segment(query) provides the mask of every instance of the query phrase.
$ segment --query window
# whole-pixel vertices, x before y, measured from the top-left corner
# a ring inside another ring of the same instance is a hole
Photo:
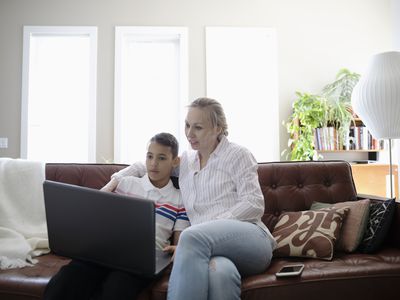
[[[114,158],[115,162],[128,163],[145,159],[146,146],[150,138],[155,134],[161,132],[168,132],[175,135],[179,141],[182,149],[185,145],[183,119],[184,107],[187,101],[187,29],[180,27],[116,27],[115,48],[115,105],[114,128]]]
[[[97,48],[97,27],[60,27],[24,26],[23,49],[21,139],[21,158],[49,162],[94,162],[96,141],[95,133],[96,115],[96,70]]]
[[[207,95],[219,101],[223,106],[226,114],[228,125],[229,139],[248,148],[254,155],[259,162],[279,160],[279,119],[278,96],[278,81],[275,30],[266,28],[206,27],[206,47]]]

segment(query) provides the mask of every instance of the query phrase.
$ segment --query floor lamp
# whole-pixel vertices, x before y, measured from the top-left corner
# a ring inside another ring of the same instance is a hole
[[[353,109],[361,119],[371,133],[373,137],[380,139],[389,139],[389,148],[390,186],[391,198],[393,198],[392,167],[392,139],[400,138],[400,52],[386,52],[377,54],[372,57],[365,73],[361,76],[360,80],[354,88],[351,100]]]

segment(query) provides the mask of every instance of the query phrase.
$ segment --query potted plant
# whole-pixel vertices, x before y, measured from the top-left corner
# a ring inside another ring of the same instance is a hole
[[[314,146],[314,129],[323,125],[322,123],[325,117],[327,109],[327,103],[324,98],[316,95],[305,93],[296,92],[297,98],[292,105],[293,109],[293,112],[286,124],[287,130],[290,135],[288,146],[290,150],[289,156],[290,160],[315,160],[318,158],[318,154]]]
[[[321,96],[325,98],[328,103],[328,109],[325,122],[334,127],[338,130],[339,137],[339,141],[343,142],[346,138],[351,122],[354,121],[354,114],[351,105],[351,95],[354,87],[359,80],[360,74],[352,72],[344,68],[337,73],[335,81],[325,86],[322,91]],[[342,148],[343,144],[341,142],[340,147]]]
[[[321,157],[315,149],[315,128],[333,127],[338,131],[339,148],[343,148],[343,142],[347,135],[351,121],[354,120],[353,112],[351,108],[351,93],[356,83],[358,82],[360,75],[345,69],[341,69],[337,74],[335,81],[325,86],[320,95],[314,95],[306,93],[296,92],[297,98],[292,105],[293,112],[285,125],[290,136],[288,143],[289,150],[288,157],[291,160],[317,160]]]

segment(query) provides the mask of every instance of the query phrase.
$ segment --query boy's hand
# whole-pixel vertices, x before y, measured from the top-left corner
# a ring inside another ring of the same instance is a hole
[[[172,254],[171,261],[173,261],[174,260],[176,247],[175,245],[170,245],[163,248],[164,253],[165,252],[170,252],[168,253]]]

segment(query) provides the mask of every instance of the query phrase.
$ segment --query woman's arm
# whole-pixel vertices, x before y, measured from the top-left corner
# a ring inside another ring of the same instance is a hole
[[[101,188],[101,191],[114,192],[114,191],[116,188],[119,182],[116,179],[112,178],[111,179],[105,186]]]
[[[104,191],[108,191],[110,192],[114,191],[120,181],[123,177],[130,176],[141,177],[145,175],[146,173],[146,169],[145,165],[141,162],[136,162],[112,175],[110,181],[100,190]]]

